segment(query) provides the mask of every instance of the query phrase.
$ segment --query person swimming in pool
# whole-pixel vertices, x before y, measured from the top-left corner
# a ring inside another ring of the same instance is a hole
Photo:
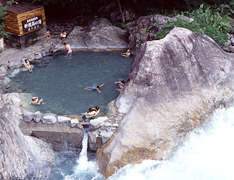
[[[123,80],[121,81],[115,81],[115,83],[119,83],[119,86],[121,88],[116,90],[120,92],[124,86],[125,85],[125,81]]]
[[[123,56],[129,58],[131,54],[130,49],[128,49],[127,52],[123,53],[120,54]]]
[[[29,61],[27,60],[29,59],[25,59],[24,65],[25,67],[26,68],[30,71],[28,72],[32,72],[32,66],[31,66]]]
[[[95,87],[95,86],[90,87],[88,86],[87,86],[83,89],[91,91],[92,90],[96,90],[100,93],[102,92],[98,89],[104,85],[105,84],[101,84],[101,85]]]
[[[31,104],[34,105],[40,105],[43,101],[43,99],[40,99],[40,101],[38,97],[32,97],[32,101],[28,104],[31,105]]]
[[[72,50],[70,44],[67,44],[65,41],[64,43],[66,52],[68,53],[66,54],[71,54],[72,52]]]

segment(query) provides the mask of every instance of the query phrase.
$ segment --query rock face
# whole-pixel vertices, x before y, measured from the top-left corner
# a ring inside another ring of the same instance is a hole
[[[233,67],[234,63],[234,55],[224,52],[211,38],[199,35],[183,28],[174,28],[164,39],[151,41],[143,44],[139,52],[135,57],[129,77],[125,86],[117,99],[116,104],[120,113],[127,113],[122,121],[119,130],[115,134],[97,153],[97,157],[100,171],[105,177],[109,177],[120,168],[128,164],[134,164],[139,163],[146,159],[161,160],[169,157],[178,144],[185,138],[188,133],[205,123],[208,116],[218,107],[227,106],[233,101],[234,75]]]
[[[179,18],[183,18],[186,21],[191,22],[194,20],[190,18],[183,16],[185,17],[176,16],[172,18],[163,15],[157,14],[158,15],[153,15],[143,16],[139,18],[135,21],[134,22],[129,24],[128,27],[129,38],[129,43],[128,45],[131,50],[131,51],[133,54],[137,54],[142,44],[148,41],[159,39],[158,38],[156,34],[156,33],[164,29],[164,24],[165,24],[169,21],[175,21]],[[161,24],[159,25],[154,25],[156,24]]]
[[[74,50],[105,50],[105,51],[109,49],[111,50],[127,48],[127,31],[112,25],[110,21],[104,18],[101,18],[94,20],[91,24],[84,29],[82,27],[78,26],[74,27],[73,31],[70,34],[67,39],[67,42],[72,46],[70,47]],[[61,45],[56,47],[56,49],[64,49],[64,45]]]
[[[20,99],[19,94],[15,93],[10,94],[5,94],[0,96],[0,163],[0,179],[24,179],[28,180],[35,179],[48,179],[51,171],[54,165],[55,155],[51,147],[46,143],[34,137],[26,136],[22,134],[19,128],[19,120],[23,118],[21,116],[20,103]]]

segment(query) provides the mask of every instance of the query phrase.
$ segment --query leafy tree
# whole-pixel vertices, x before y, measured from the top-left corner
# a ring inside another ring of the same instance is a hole
[[[0,2],[0,38],[5,37],[7,37],[7,34],[4,30],[5,25],[4,22],[4,18],[6,18],[5,15],[7,12],[7,10],[6,9],[14,3],[15,3],[14,0],[11,0],[7,1],[5,5]]]
[[[5,25],[4,21],[5,20],[3,19],[7,17],[5,16],[7,12],[7,8],[13,4],[14,2],[14,0],[9,0],[11,1],[7,1],[6,4],[2,4],[0,1],[0,38],[3,38],[8,36],[8,35],[4,30]],[[0,49],[0,54],[2,51],[2,49]],[[0,66],[1,68],[1,63]]]
[[[209,36],[215,40],[219,45],[224,45],[228,38],[227,34],[231,29],[231,25],[230,27],[229,22],[232,22],[233,20],[230,16],[230,14],[224,14],[222,17],[219,12],[214,12],[212,11],[210,6],[208,6],[205,9],[203,4],[202,4],[199,9],[194,10],[186,15],[194,19],[194,21],[190,23],[186,21],[181,18],[180,18],[176,21],[168,21],[168,24],[165,25],[165,29],[162,31],[156,33],[159,38],[163,38],[172,28],[177,27],[183,27],[192,30],[193,32],[197,32],[199,34],[205,34]]]

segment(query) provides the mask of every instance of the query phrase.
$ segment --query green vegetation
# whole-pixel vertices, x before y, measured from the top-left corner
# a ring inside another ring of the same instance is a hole
[[[1,4],[1,1],[0,4],[0,38],[5,37],[7,37],[7,34],[4,30],[5,25],[3,21],[5,17],[4,17],[7,11],[5,10],[14,3],[15,3],[14,0],[9,0],[5,5]]]
[[[232,1],[229,5],[227,4],[223,4],[216,9],[212,9],[211,5],[206,7],[202,4],[199,8],[190,12],[188,12],[180,14],[180,18],[176,21],[168,21],[168,22],[165,26],[164,30],[156,33],[159,39],[163,38],[172,28],[177,27],[183,27],[191,30],[199,34],[205,34],[209,36],[215,40],[219,45],[224,45],[228,38],[227,33],[230,32],[231,28],[230,24],[234,21],[232,18],[233,13],[234,1]],[[194,21],[190,23],[190,22],[184,20],[182,16],[186,16],[194,19]],[[150,30],[151,26],[147,29]],[[155,23],[154,26],[156,25]]]

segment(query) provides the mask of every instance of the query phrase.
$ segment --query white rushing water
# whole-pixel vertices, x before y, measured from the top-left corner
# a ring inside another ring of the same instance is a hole
[[[219,109],[215,111],[208,124],[204,127],[190,134],[174,155],[170,160],[158,161],[148,160],[136,165],[128,165],[121,169],[114,175],[107,180],[183,180],[234,180],[234,106],[227,109]],[[98,167],[95,161],[87,161],[87,142],[88,138],[87,133],[84,133],[83,145],[83,149],[79,156],[77,163],[74,168],[73,173],[69,175],[65,175],[63,179],[68,180],[103,180],[103,177],[99,174],[97,169]]]
[[[98,180],[101,176],[98,172],[98,170],[97,163],[93,161],[88,161],[87,153],[88,137],[88,129],[84,129],[84,135],[82,143],[82,150],[79,155],[79,157],[77,160],[77,164],[74,168],[74,173],[71,175],[66,175],[64,179],[65,180],[85,180],[94,179]]]
[[[215,111],[211,121],[207,126],[190,134],[181,147],[179,147],[173,158],[162,162],[149,160],[137,165],[129,165],[123,168],[116,174],[107,180],[129,180],[133,179],[146,180],[234,180],[234,107],[231,107],[226,110],[220,109]]]

